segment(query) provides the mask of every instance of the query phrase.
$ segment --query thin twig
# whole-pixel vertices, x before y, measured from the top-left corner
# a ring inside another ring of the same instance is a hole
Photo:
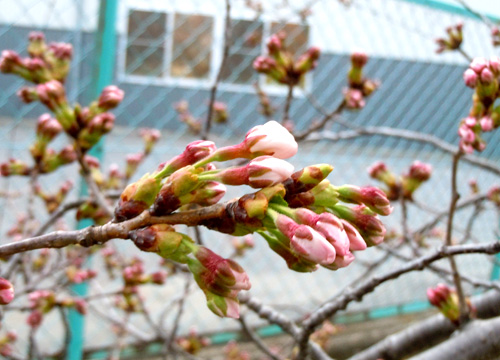
[[[245,319],[244,315],[240,315],[239,321],[244,332],[257,347],[258,348],[266,355],[271,359],[274,360],[281,360],[282,358],[272,352],[260,338],[249,326]]]
[[[222,75],[229,52],[231,35],[231,19],[230,15],[231,5],[230,0],[225,0],[225,7],[226,15],[225,13],[224,36],[224,45],[222,58],[218,73],[215,80],[210,92],[210,98],[208,108],[208,112],[207,117],[205,123],[205,127],[201,137],[203,140],[207,140],[211,128],[213,112],[213,107],[215,102],[218,86],[221,79]]]
[[[290,121],[290,116],[289,114],[293,97],[294,84],[288,84],[287,95],[283,111],[282,121],[281,122],[282,124],[286,124],[286,122]]]
[[[338,132],[324,131],[320,133],[313,133],[303,140],[310,141],[328,140],[332,141],[347,140],[364,136],[381,135],[406,139],[431,145],[447,153],[454,154],[458,151],[458,147],[450,144],[433,135],[409,130],[391,128],[389,127],[360,127],[353,130],[349,130]],[[466,155],[462,157],[463,161],[470,163],[500,176],[500,167],[488,160],[472,155]]]
[[[169,335],[165,345],[167,352],[171,352],[173,349],[173,345],[178,331],[181,318],[184,311],[186,299],[189,292],[190,285],[191,281],[191,277],[187,277],[184,289],[183,297],[179,301],[178,309],[173,325],[172,329]]]
[[[459,151],[453,156],[451,179],[451,198],[447,223],[445,243],[448,247],[452,245],[453,226],[453,221],[456,210],[456,206],[460,196],[457,190],[457,177],[458,165],[463,152]],[[457,265],[453,256],[449,256],[449,261],[454,283],[458,297],[460,314],[460,323],[468,321],[469,317],[469,311],[466,303],[462,285]]]
[[[329,121],[338,117],[342,113],[346,106],[345,100],[343,100],[337,107],[336,109],[329,113],[324,113],[324,109],[318,107],[317,109],[323,113],[323,119],[316,123],[311,124],[309,128],[303,132],[295,135],[297,141],[303,140],[311,134],[315,132],[323,129]]]

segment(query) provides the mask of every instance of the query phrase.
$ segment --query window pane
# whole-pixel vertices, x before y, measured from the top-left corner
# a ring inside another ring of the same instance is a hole
[[[129,42],[133,42],[137,40],[165,40],[166,13],[151,12],[147,11],[131,10],[129,14],[128,31],[128,38]]]
[[[306,25],[295,24],[291,24],[271,23],[271,33],[273,34],[282,31],[286,32],[286,46],[294,55],[298,56],[307,50],[308,46],[309,31],[309,27]]]
[[[202,78],[208,78],[210,70],[210,66],[213,26],[213,20],[211,17],[196,15],[187,15],[175,14],[175,26],[173,40],[173,51],[171,67],[171,75],[175,77]]]
[[[165,39],[166,34],[165,29],[167,19],[165,13],[161,13],[145,11],[131,10],[129,13],[128,32],[125,70],[127,74],[161,77],[163,74]]]
[[[158,77],[163,77],[163,65],[164,47],[158,47],[139,45],[131,45],[127,47],[126,60],[126,74],[140,75]]]
[[[226,64],[222,72],[222,80],[226,82],[244,84],[250,84],[257,80],[257,74],[253,69],[252,65],[255,58],[259,56],[261,52],[261,48],[263,27],[261,22],[241,20],[237,21],[233,21],[232,38],[232,45],[230,49]]]

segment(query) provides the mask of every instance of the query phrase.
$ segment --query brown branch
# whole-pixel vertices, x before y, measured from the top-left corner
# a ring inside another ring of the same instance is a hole
[[[139,228],[155,224],[181,224],[190,226],[194,226],[205,220],[219,217],[224,214],[228,202],[198,209],[175,213],[166,216],[158,217],[151,216],[147,210],[140,215],[132,219],[119,223],[110,223],[100,226],[91,226],[80,230],[66,231],[57,231],[47,234],[22,240],[14,243],[5,244],[0,246],[0,257],[4,257],[19,253],[42,248],[62,248],[71,245],[79,244],[86,247],[95,245],[99,245],[114,238],[127,239],[130,231]]]
[[[305,358],[307,350],[307,342],[314,329],[322,323],[326,319],[331,317],[337,312],[346,308],[352,301],[360,301],[367,294],[373,291],[380,285],[386,282],[397,278],[406,273],[418,270],[422,270],[432,263],[443,258],[455,255],[473,253],[495,254],[500,252],[500,241],[494,243],[466,245],[444,246],[432,253],[421,257],[407,263],[396,269],[379,276],[374,276],[358,286],[347,290],[344,294],[335,300],[326,303],[312,313],[310,317],[303,322],[302,330],[299,336],[300,353],[298,358]]]
[[[361,128],[357,128],[353,130],[349,130],[338,132],[325,131],[321,133],[313,133],[305,138],[304,140],[311,141],[328,140],[332,141],[347,140],[364,136],[382,135],[391,137],[395,137],[429,144],[447,153],[454,154],[458,151],[458,147],[450,144],[433,135],[423,133],[409,130],[400,129],[396,129],[388,127],[365,127]],[[462,157],[463,161],[467,162],[489,171],[498,175],[500,175],[500,167],[488,160],[472,155],[466,155]]]
[[[258,348],[268,357],[273,360],[281,360],[282,358],[271,351],[255,332],[251,329],[243,315],[240,315],[240,318],[238,320],[240,323],[243,331],[257,347]]]
[[[405,358],[419,352],[431,347],[443,341],[451,335],[457,328],[446,318],[442,314],[438,314],[429,318],[412,325],[405,329],[397,333],[391,335],[379,342],[353,356],[350,360],[370,360],[382,358],[385,360],[395,360]],[[500,315],[500,292],[493,291],[471,299],[472,303],[476,309],[478,318],[490,318]]]
[[[230,15],[231,5],[230,0],[225,0],[225,8],[226,14],[225,14],[224,37],[224,43],[223,54],[220,66],[215,80],[210,92],[210,98],[208,108],[208,112],[205,124],[205,127],[201,137],[203,140],[207,140],[211,128],[213,112],[213,107],[215,102],[217,90],[222,74],[226,62],[228,57],[230,45],[231,33],[231,19]]]
[[[290,120],[290,116],[289,116],[291,105],[293,98],[293,94],[294,84],[288,84],[287,95],[283,112],[282,120],[281,122],[284,126],[286,122]]]

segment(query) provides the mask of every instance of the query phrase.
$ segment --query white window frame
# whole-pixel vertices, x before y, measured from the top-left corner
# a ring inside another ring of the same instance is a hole
[[[205,89],[210,89],[216,79],[223,53],[224,25],[224,14],[212,14],[185,12],[175,9],[154,9],[136,2],[133,6],[128,5],[123,8],[123,32],[119,42],[118,61],[118,71],[117,76],[119,81],[133,84]],[[213,22],[212,33],[212,44],[209,75],[207,79],[174,77],[170,75],[172,56],[174,20],[176,14],[187,15],[199,15],[211,17]],[[163,69],[166,75],[162,77],[128,74],[126,72],[126,57],[128,38],[128,27],[130,11],[148,11],[166,14],[165,45],[165,52],[163,60]],[[259,86],[270,96],[286,96],[288,90],[286,85],[266,83],[266,75],[258,75]],[[232,92],[251,93],[256,92],[252,84],[237,84],[220,81],[218,85],[219,89]],[[263,17],[259,20],[263,25],[263,32],[261,44],[261,54],[266,54],[266,41],[271,35],[271,25],[276,19]],[[308,73],[305,77],[303,87],[298,86],[294,87],[294,96],[303,97],[312,89],[312,74]],[[308,44],[310,44],[311,34],[310,24],[305,25],[309,27]],[[236,17],[231,20],[256,20]]]

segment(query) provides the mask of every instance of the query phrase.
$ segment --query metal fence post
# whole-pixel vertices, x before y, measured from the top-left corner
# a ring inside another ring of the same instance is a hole
[[[98,60],[94,67],[93,76],[93,98],[97,97],[105,86],[111,83],[113,79],[116,47],[116,19],[118,0],[102,0],[100,4],[98,24],[95,39],[96,45],[95,49]],[[83,358],[84,342],[84,317],[74,310],[70,310],[68,317],[69,327],[72,334],[67,357],[67,360],[78,360]],[[74,285],[72,289],[75,295],[80,296],[86,296],[88,289],[87,283]],[[101,140],[90,152],[91,155],[101,159],[103,155],[103,143]],[[92,225],[91,221],[82,220],[78,224],[78,228],[81,228]],[[82,180],[80,194],[85,196],[88,192],[86,184]]]

